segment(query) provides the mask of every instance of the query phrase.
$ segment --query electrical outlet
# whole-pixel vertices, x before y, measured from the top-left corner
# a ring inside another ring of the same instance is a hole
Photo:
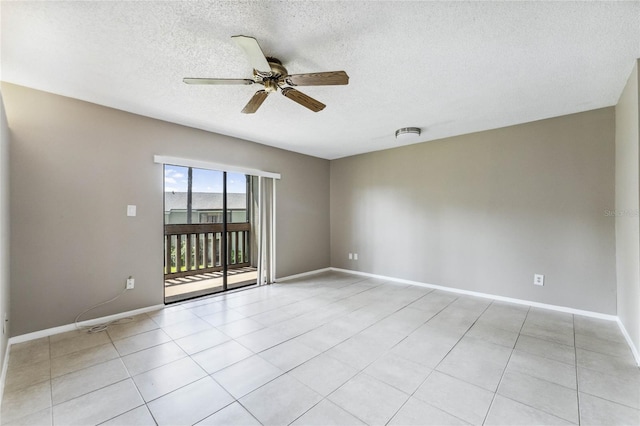
[[[354,253],[354,260],[358,260],[358,254],[356,253]]]
[[[353,258],[353,253],[349,253],[348,256],[348,257],[351,261]]]
[[[134,289],[135,281],[133,277],[129,277],[126,281],[126,288],[127,290]]]
[[[540,286],[544,286],[544,275],[538,274],[534,274],[534,280],[533,284],[536,285]]]

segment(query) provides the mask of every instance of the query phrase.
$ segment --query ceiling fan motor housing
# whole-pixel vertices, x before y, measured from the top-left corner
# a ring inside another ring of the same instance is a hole
[[[275,74],[276,74],[280,77],[285,77],[289,74],[287,70],[279,59],[272,57],[266,57],[268,63],[271,68],[271,71]]]

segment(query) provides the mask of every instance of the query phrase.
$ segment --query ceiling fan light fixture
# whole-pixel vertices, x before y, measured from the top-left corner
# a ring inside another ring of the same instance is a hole
[[[265,80],[263,83],[266,92],[276,92],[278,88],[276,81],[272,80]]]
[[[421,129],[416,127],[406,127],[398,129],[395,133],[395,136],[398,141],[405,142],[417,142],[421,133]]]

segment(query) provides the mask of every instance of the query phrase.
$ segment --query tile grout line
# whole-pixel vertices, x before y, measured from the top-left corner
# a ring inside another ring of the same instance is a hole
[[[427,376],[409,396],[409,398],[404,402],[387,423],[388,424],[400,411],[406,404],[415,394],[420,387],[424,384],[433,373],[436,369],[439,364],[443,361],[469,330],[486,311],[493,302],[490,302],[487,306],[471,325],[467,329],[463,334],[458,340],[436,365],[432,368],[430,373]],[[427,323],[432,319],[442,312],[460,298],[459,295],[439,311],[423,323],[421,326]],[[466,422],[466,421],[446,411],[427,403],[429,405],[435,408],[461,420]],[[431,291],[423,296],[424,297],[431,293]],[[407,336],[401,341],[404,341],[408,336]],[[420,327],[419,325],[414,331]]]
[[[372,288],[367,288],[369,289],[364,289],[360,291],[335,300],[326,306],[335,304],[338,302],[363,293],[372,289]],[[271,309],[251,315],[247,316],[246,319],[250,319],[252,317],[263,314],[270,311],[278,310],[280,308]],[[346,285],[341,288],[343,288],[362,282],[368,280],[368,278],[363,278],[365,279],[355,281]],[[314,328],[309,330],[302,334],[309,332],[322,327],[328,323],[323,323]],[[284,321],[288,321],[302,316],[307,313],[303,314],[297,315]],[[284,343],[297,337],[300,335],[290,338],[280,343]],[[348,315],[349,314],[342,314],[334,319],[337,319]],[[299,300],[307,300],[312,298],[313,296],[305,298]],[[271,327],[276,324],[272,324],[263,328],[264,329]],[[260,303],[258,302],[253,302],[246,305],[241,306],[246,306],[255,303]],[[236,340],[236,337],[226,335],[235,340]],[[290,305],[297,303],[298,301],[290,303]],[[250,332],[245,334],[246,335],[253,333],[254,332]],[[236,343],[241,344],[240,341]],[[222,333],[226,334],[223,330]],[[264,350],[269,349],[268,347]],[[241,335],[237,337],[242,337]],[[261,329],[256,331],[263,330]],[[373,288],[379,287],[377,286]],[[185,308],[188,309],[190,308]],[[196,315],[198,314],[193,314]],[[231,321],[234,322],[236,321]],[[280,323],[275,323],[278,324]]]
[[[155,423],[158,424],[158,422],[149,408],[146,401],[143,396],[129,369],[126,364],[123,360],[123,357],[117,349],[115,345],[114,340],[110,334],[109,334],[107,329],[103,330],[106,332],[112,345],[115,349],[118,354],[120,362],[123,364],[128,374],[131,381],[142,401],[143,405],[138,406],[131,409],[123,413],[121,413],[111,418],[104,421],[103,423],[116,418],[121,415],[125,414],[138,408],[144,406]],[[149,316],[149,315],[145,313],[146,317],[155,323]]]
[[[239,399],[234,401],[239,405],[250,415],[259,423],[257,424],[262,424],[248,408],[243,405]],[[212,414],[210,415],[213,415],[220,411],[220,410]],[[229,405],[231,405],[230,403]]]
[[[110,340],[113,345],[113,340],[110,334],[107,333]],[[49,366],[50,374],[50,381],[51,379],[51,365]],[[122,362],[122,356],[123,355],[119,354],[119,358]],[[131,375],[127,367],[127,371],[130,378],[131,376]],[[51,360],[51,352],[49,352],[49,357]],[[136,384],[136,388],[138,391],[139,394],[139,390]],[[171,340],[175,342],[175,339],[171,338]],[[157,325],[161,328],[160,324]],[[191,358],[190,354],[189,357]],[[49,391],[52,392],[52,390]],[[362,290],[365,291],[367,290]],[[144,402],[144,397],[143,400]],[[145,404],[146,406],[146,401]]]
[[[556,414],[551,413],[545,410],[517,400],[507,396],[501,395],[503,397],[536,410],[565,421],[570,421],[565,418],[561,417]],[[554,384],[555,385],[573,391],[575,391],[577,396],[577,389],[570,388],[558,383],[550,382],[546,379],[538,378],[527,373],[522,372],[521,374]],[[548,342],[559,343],[553,340],[540,339]],[[572,320],[573,322],[576,315],[572,314]],[[608,400],[599,396],[593,395],[601,399]],[[547,358],[542,356],[542,358],[554,360],[551,358]],[[561,361],[556,361],[565,364],[569,365]],[[577,376],[576,378],[576,387],[577,385]],[[577,359],[576,361],[576,369],[577,367]],[[624,404],[616,403],[625,406]],[[574,345],[574,352],[576,349]],[[525,336],[529,336],[526,333]],[[569,346],[568,344],[564,346]],[[520,333],[518,337],[519,339]],[[616,401],[609,401],[612,402]],[[523,324],[524,327],[524,321]],[[514,349],[515,351],[515,346]]]
[[[363,374],[380,381],[397,390],[398,388],[383,381],[365,372],[366,369],[372,364],[376,362],[381,358],[389,354],[392,349],[404,341],[416,330],[426,324],[458,300],[461,296],[458,296],[437,312],[419,325],[406,332],[402,332],[407,335],[399,341],[384,350],[381,355],[376,358],[365,366],[361,368],[358,367],[357,373],[345,382],[346,383],[358,375]],[[416,298],[409,302],[405,302],[398,308],[378,319],[374,322],[362,329],[360,329],[351,334],[345,339],[325,350],[299,365],[301,365],[325,353],[344,342],[373,327],[393,315],[407,308],[412,304],[428,296],[428,295],[434,291],[432,290],[427,293]],[[494,303],[493,300],[476,318],[451,348],[436,365],[416,389],[409,396],[395,413],[392,415],[387,423],[391,422],[413,396],[416,392],[428,379],[436,369],[467,334],[484,314]],[[354,310],[348,311],[350,313],[342,313],[329,321],[325,322],[320,325],[274,345],[259,352],[254,352],[253,350],[249,349],[254,355],[260,357],[260,353],[264,352],[267,350],[285,343],[309,332],[317,329],[336,320],[347,316],[359,311],[364,310],[381,302],[375,299],[380,295],[377,293],[372,293],[373,297],[365,304],[359,307]],[[494,392],[490,403],[484,418],[483,423],[485,423],[494,404],[500,386],[505,376],[509,364],[518,343],[527,320],[531,312],[531,307],[528,307],[525,318],[520,327],[520,329],[513,345],[507,361],[503,370],[495,392]],[[121,413],[104,421],[108,421],[119,416],[144,406],[153,420],[153,421],[157,423],[153,414],[149,408],[147,403],[140,393],[140,390],[134,380],[128,367],[124,364],[123,357],[116,349],[116,353],[118,354],[118,359],[123,363],[128,375],[128,377],[115,383],[118,383],[130,379],[133,383],[140,398],[141,396],[142,404],[127,411],[125,413]],[[578,348],[576,345],[577,334],[576,325],[576,316],[572,315],[573,338],[575,363],[576,379],[576,394],[578,405],[578,424],[582,423],[580,412],[580,394],[578,382],[578,371],[577,352]],[[49,391],[50,397],[50,410],[49,417],[52,424],[53,424],[53,372],[51,344],[51,340],[47,335],[47,343],[49,350],[49,383],[50,387]],[[382,283],[375,286],[364,289],[353,294],[350,294],[332,301],[327,305],[322,306],[334,305],[342,301],[365,294],[370,291],[374,292],[386,283]],[[334,403],[327,398],[343,385],[344,383],[335,390],[328,395],[321,398],[318,402],[314,404],[291,422],[294,422],[298,419],[303,416],[315,407],[324,401],[334,404],[341,409],[349,413],[351,413],[340,405]],[[269,309],[265,311],[256,313],[247,317],[249,318],[269,312],[277,311],[278,309],[282,309],[282,306],[288,306],[293,305],[302,301],[314,299],[313,298],[318,295],[315,292],[314,295],[308,297],[304,297],[300,299],[296,299],[290,303],[278,307],[273,309]],[[250,415],[257,420],[257,419],[240,401],[232,395],[232,402],[205,417],[205,419],[223,410],[236,402]],[[259,389],[277,379],[289,373],[291,369],[287,371],[282,370],[282,373],[273,379],[243,395],[243,397]],[[248,306],[254,303],[262,303],[277,297],[279,295],[270,293],[265,295],[266,299],[250,303],[246,305],[239,305],[242,306]],[[216,383],[218,383],[213,376],[216,372],[209,374],[191,357],[195,354],[186,353],[186,356],[194,362],[207,373],[204,377],[210,377]],[[294,320],[305,315],[305,314],[296,315],[291,318],[263,327],[267,329],[281,323],[288,321]],[[558,416],[548,413],[544,410],[532,406],[512,399],[513,398],[503,397],[543,412],[560,419]],[[367,279],[363,279],[361,280],[352,282],[342,287],[336,289],[336,290],[345,289],[353,285],[367,281]],[[111,334],[107,333],[110,344],[115,347]],[[135,353],[154,347],[161,345],[159,344],[155,344],[150,347],[133,352]],[[190,384],[187,384],[173,390],[167,393],[168,394],[176,391]],[[173,337],[169,336],[169,341],[177,345],[176,341]],[[244,347],[235,338],[228,336],[233,341]],[[193,308],[181,307],[181,308],[189,311],[197,306],[191,307]],[[196,317],[202,319],[202,317],[196,313],[190,312]],[[155,321],[145,312],[145,316],[155,323]],[[106,386],[100,388],[86,393],[82,395],[88,394],[97,390],[105,388]],[[242,361],[241,360],[225,367],[227,368]],[[608,401],[608,399],[595,395],[595,397]],[[158,329],[163,330],[161,325],[156,323]],[[318,294],[328,294],[331,291],[326,291]],[[210,323],[212,329],[217,329],[217,327]],[[322,308],[323,307],[313,308],[314,311]],[[228,393],[229,393],[221,384],[220,386]],[[303,383],[300,384],[308,388],[308,386]],[[626,404],[615,403],[620,405],[627,406]],[[534,336],[530,336],[537,339],[541,338]],[[359,418],[357,415],[353,414],[355,418]],[[197,332],[188,335],[198,334]],[[104,361],[98,364],[100,364],[109,361]],[[449,414],[449,413],[438,408],[440,410]],[[271,364],[268,360],[264,361]],[[140,334],[141,333],[137,333],[132,336]],[[549,341],[546,339],[542,339],[542,340]],[[394,302],[394,308],[396,305]],[[161,366],[155,367],[160,368]],[[469,383],[464,380],[462,381]]]
[[[577,411],[578,417],[578,425],[581,425],[582,421],[580,407],[580,387],[578,377],[578,359],[576,341],[576,332],[575,319],[575,315],[572,315],[573,341],[574,346],[575,368],[576,392]]]
[[[130,379],[135,387],[138,394],[142,400],[143,404],[133,408],[123,413],[121,413],[102,422],[100,424],[104,423],[108,421],[116,418],[122,415],[144,406],[155,423],[158,424],[158,421],[155,417],[153,413],[149,408],[148,403],[143,396],[138,385],[133,378],[129,369],[126,365],[122,359],[123,357],[116,349],[117,353],[118,352],[119,358],[118,358],[123,364],[129,375],[128,379],[123,379],[122,381]],[[196,361],[191,358],[191,355],[185,352],[186,356],[183,358],[188,358],[192,360],[196,365],[205,372],[205,376],[199,379],[189,383],[183,385],[165,394],[159,396],[148,402],[150,402],[169,394],[179,390],[187,386],[205,378],[205,377],[209,377],[217,383],[213,377],[206,372]],[[142,349],[133,353],[125,355],[124,356],[130,355],[148,349],[159,346],[165,343],[169,343],[170,342],[165,342],[157,345],[150,346],[149,348]],[[146,371],[151,371],[162,367],[172,363],[170,362]],[[158,325],[158,329],[162,329],[162,326],[154,321],[152,317],[146,316],[157,325]],[[115,347],[114,341],[110,334],[107,333],[110,340],[113,346]],[[169,337],[171,342],[177,345],[174,339],[170,335]],[[219,411],[234,403],[232,402],[223,407],[221,407]],[[141,332],[125,338],[136,336],[145,332]],[[199,420],[200,422],[209,416]],[[236,401],[235,397],[233,401]],[[143,372],[138,374],[143,374]],[[213,413],[209,415],[216,414]]]
[[[527,307],[527,312],[518,332],[518,335],[512,349],[506,364],[504,368],[497,386],[495,391],[493,393],[492,399],[486,412],[485,417],[482,423],[483,425],[485,424],[493,406],[495,401],[496,395],[498,395],[498,389],[499,389],[505,374],[514,351],[521,334],[523,328],[530,313],[531,307]]]
[[[223,370],[237,364],[243,360],[239,360],[239,361],[233,363],[217,371],[210,374],[205,370],[205,373],[207,373],[206,377],[210,377],[216,383],[222,387],[222,388],[235,400],[226,406],[221,408],[215,412],[210,414],[209,416],[205,417],[206,418],[218,412],[227,407],[235,402],[236,402],[244,408],[251,416],[255,418],[255,417],[240,401],[240,399],[236,399],[235,396],[232,395],[221,385],[212,376],[219,371]],[[283,374],[280,375],[259,386],[255,389],[243,396],[243,397],[263,387],[279,378],[283,376],[288,373],[283,371]],[[380,286],[376,286],[371,288],[365,289],[356,293],[349,295],[332,302],[331,304],[335,303],[338,301],[343,300],[356,295],[361,294],[374,288],[378,287]],[[271,347],[264,349],[264,350],[257,353],[252,350],[249,348],[247,348],[239,342],[237,342],[236,338],[231,336],[227,336],[231,338],[231,340],[244,347],[253,353],[252,357],[253,356],[259,356],[259,353],[269,349],[271,349]],[[302,412],[301,416],[305,414],[312,408],[314,407],[326,398],[327,397],[322,397],[320,401],[316,404],[315,404],[310,408],[303,413]],[[364,278],[366,279],[356,281],[347,285],[341,288],[347,287],[351,285],[357,284],[359,282],[365,281],[368,279]],[[250,318],[252,316],[260,315],[261,314],[269,311],[279,309],[277,308],[273,309],[272,309],[258,313],[254,315],[249,316],[246,318]],[[299,336],[295,336],[280,343],[276,345],[274,345],[274,347],[278,345],[289,341]],[[196,361],[191,358],[192,354],[187,354],[187,358],[188,357],[194,361],[200,368],[202,368]],[[170,393],[174,392],[177,390],[189,385],[189,384],[185,385],[180,387],[180,388],[172,390]],[[320,355],[332,348],[328,348],[328,349],[312,358],[311,359],[315,358]],[[326,324],[327,323],[325,323],[311,330],[307,331],[308,332],[316,329],[321,327]],[[300,384],[308,388],[309,387],[305,384],[300,382]],[[254,302],[247,304],[249,305],[255,303],[259,303],[262,301],[257,301],[259,302]],[[312,295],[311,297],[300,299],[301,300],[311,299]],[[315,393],[317,393],[310,388],[309,389]],[[193,314],[200,318],[197,314]],[[217,327],[213,326],[212,327],[217,329]],[[176,342],[174,340],[172,337],[172,341]],[[298,301],[291,303],[297,303]],[[190,308],[184,308],[188,310]],[[300,316],[305,315],[303,314],[301,315],[297,315]],[[265,362],[269,362],[266,359]],[[162,327],[158,324],[161,329]],[[292,378],[297,380],[295,377]],[[200,421],[201,421],[205,419],[201,419]],[[243,306],[247,306],[245,305],[240,305]],[[146,402],[145,400],[145,404],[146,406]],[[232,309],[234,308],[229,308]],[[347,315],[346,313],[345,316]],[[297,317],[292,317],[295,318]],[[267,328],[269,327],[264,327]],[[259,331],[261,330],[256,330]],[[247,333],[250,334],[252,333]],[[243,336],[238,336],[241,337]]]
[[[346,341],[358,334],[372,327],[379,322],[392,315],[398,312],[421,299],[422,299],[430,294],[436,290],[432,288],[429,292],[417,298],[412,301],[407,303],[400,308],[380,319],[374,323],[370,325],[359,331],[352,336],[339,342],[317,355],[306,361],[307,362],[327,352],[333,348]],[[460,298],[460,296],[456,296],[456,297],[434,314],[426,320],[417,326],[402,339],[394,345],[390,347],[390,348],[386,350],[385,354],[389,353],[392,349],[398,345],[403,341],[413,332],[428,322],[442,312]],[[363,371],[372,364],[382,357],[384,355],[380,355],[382,356],[378,357],[361,369],[353,376],[347,380],[347,382],[352,379],[356,376],[360,374],[364,374],[369,375]],[[415,391],[409,395],[407,399],[400,407],[391,417],[388,421],[391,421],[408,401],[412,397]],[[375,286],[377,287],[370,288],[338,300],[342,300],[355,295],[361,294],[367,291],[372,290],[380,286]],[[327,399],[330,403],[332,401],[327,398],[333,393],[338,390],[336,389],[322,399],[322,400],[313,406],[317,405],[323,400]],[[477,321],[477,317],[472,325],[468,327],[464,334],[460,338],[456,344],[461,340],[464,335],[473,325]],[[362,421],[356,414],[350,412],[344,408],[340,407],[342,409],[348,412],[355,417]],[[355,309],[357,310],[350,312],[353,313],[365,308],[368,305],[366,305]],[[488,308],[492,304],[490,303],[483,311],[478,317],[482,315]],[[388,385],[397,390],[404,393],[405,392],[401,390],[392,385]],[[358,282],[367,281],[366,280],[361,280],[348,285],[358,284]],[[455,344],[443,358],[444,359],[453,348]],[[431,373],[423,380],[423,384],[427,379]],[[313,407],[312,407],[300,416],[298,418],[305,414]],[[378,380],[374,376],[373,379]],[[339,388],[345,384],[343,383]],[[332,358],[330,355],[326,355]],[[336,361],[344,362],[340,360]],[[383,383],[387,384],[384,381]],[[449,412],[448,414],[452,415]],[[435,368],[431,370],[433,371]],[[456,417],[455,415],[452,416]],[[318,328],[320,327],[315,327]],[[258,388],[263,386],[263,385]]]
[[[392,315],[407,307],[411,304],[425,297],[433,291],[433,289],[427,293],[410,302],[407,303],[400,308],[381,318],[372,324],[357,332],[350,337],[339,342],[323,351],[301,364],[301,365],[314,359],[324,354],[333,348],[346,341],[358,334],[371,327],[372,327],[379,322]],[[314,407],[319,404],[323,401],[326,400],[331,403],[334,403],[327,398],[336,391],[337,389],[325,396],[321,395],[322,399],[315,404],[291,422],[292,423],[299,418],[303,416]],[[380,284],[380,285],[370,288],[364,290],[345,297],[337,300],[343,300],[348,298],[359,294],[363,294],[364,292],[372,290],[385,283]],[[359,374],[367,374],[363,372],[367,367],[379,359],[379,357],[373,361],[363,368],[358,371],[355,375],[348,379],[345,383],[352,379]],[[289,372],[284,372],[283,374],[277,377],[262,385],[248,393],[250,393],[265,386],[278,378],[288,373]],[[366,281],[368,279],[364,279],[352,283],[345,286],[341,288],[344,288],[356,284],[360,282]],[[362,421],[356,414],[350,412],[343,407],[337,406]],[[437,314],[437,313],[431,317],[415,328],[414,330],[418,328],[426,323]],[[437,312],[439,313],[456,300],[459,298],[457,297],[439,311]],[[353,313],[365,308],[368,305],[366,305],[355,309],[357,310],[350,312]],[[326,323],[317,327],[306,332],[301,334],[301,335],[319,328],[328,323]],[[287,342],[300,336],[299,335],[280,343],[281,344]],[[254,355],[260,355],[258,354],[272,348],[268,348]],[[308,387],[305,383],[300,382],[303,386]],[[394,345],[390,348],[394,347],[401,342],[399,342]],[[389,348],[385,353],[386,355],[390,350]],[[339,388],[344,385],[344,383],[338,387]],[[397,412],[391,417],[392,419]],[[350,314],[346,314],[342,316],[346,316]],[[329,355],[326,355],[332,358],[334,358]],[[393,385],[392,388],[396,389]],[[340,360],[336,361],[344,362]],[[314,392],[318,393],[310,388]],[[376,303],[372,302],[369,304]],[[292,378],[297,380],[295,377]],[[238,400],[239,404],[241,402]],[[401,407],[405,405],[403,404]]]
[[[320,403],[325,400],[337,406],[341,409],[350,414],[359,420],[366,424],[363,419],[359,418],[356,414],[351,412],[344,408],[332,402],[328,397],[339,389],[352,379],[360,374],[365,374],[375,380],[380,380],[365,373],[364,370],[388,353],[396,346],[406,339],[411,333],[426,323],[431,319],[441,312],[458,298],[457,297],[435,314],[416,327],[411,331],[405,337],[385,351],[384,354],[378,357],[364,367],[337,388],[322,398],[319,402],[315,404],[292,422],[290,424],[294,422]],[[358,331],[355,335],[348,338],[340,342],[308,360],[305,363],[324,354],[333,348],[346,341],[358,334],[372,327],[376,324],[394,314],[432,293],[435,290],[431,290],[425,294],[407,303],[398,309],[362,330]],[[388,424],[397,414],[413,395],[412,393],[407,399],[391,417],[385,424]],[[381,382],[406,394],[405,392],[399,389],[394,386],[381,381]],[[327,356],[340,362],[344,362],[328,355]],[[352,312],[352,313],[364,308],[364,306]]]
[[[394,314],[407,307],[411,304],[421,299],[431,293],[434,290],[432,290],[427,293],[410,302],[409,302],[402,307],[394,311],[367,327],[357,332],[353,335],[339,342],[323,351],[301,364],[302,365],[324,354],[333,348],[340,344],[345,342],[356,335],[373,326],[384,319]],[[308,409],[290,423],[295,422],[299,418],[303,416],[313,408],[325,400],[333,404],[333,402],[327,398],[333,393],[338,390],[336,389],[326,396],[322,396],[321,400]],[[380,284],[380,285],[370,288],[361,291],[344,297],[340,299],[337,299],[337,301],[346,299],[350,297],[355,296],[374,289],[385,283]],[[358,371],[355,375],[351,377],[344,383],[338,387],[338,389],[354,377],[361,373],[365,375],[364,370],[375,361],[381,357],[378,357],[373,361],[363,368]],[[263,387],[272,382],[278,378],[290,372],[288,371],[275,378],[253,390],[250,393]],[[342,407],[338,406],[338,407],[352,415],[359,420],[365,422],[360,418],[355,414],[350,412]],[[351,285],[354,285],[360,282],[367,281],[366,277],[365,279],[353,282],[341,288],[345,288]],[[306,332],[301,334],[302,335],[319,328],[327,324],[329,324],[325,323]],[[350,312],[350,314],[365,308],[367,305],[355,309],[357,310]],[[281,344],[290,341],[301,335],[299,335],[280,343]],[[429,321],[434,315],[433,316],[414,329],[414,330],[418,328],[422,325]],[[271,347],[259,352],[254,354],[259,356],[260,353],[272,348]],[[457,298],[450,302],[447,306],[454,302]],[[306,384],[299,382],[304,386],[308,388]],[[316,391],[310,388],[309,389],[316,393]],[[438,311],[438,313],[446,308],[446,305],[441,311]],[[349,315],[349,314],[346,314],[341,316],[341,317]],[[385,353],[385,354],[389,352],[389,348]],[[394,348],[399,342],[395,345],[391,347]],[[326,355],[331,358],[336,359],[328,355]],[[296,380],[298,378],[291,377]],[[237,401],[239,404],[240,402],[238,399]],[[336,303],[335,301],[330,304]],[[344,362],[340,360],[336,361]],[[305,314],[299,315],[301,316]],[[394,389],[396,388],[392,386]],[[391,418],[396,415],[395,414]],[[236,343],[240,344],[239,342]],[[301,299],[304,300],[306,299]],[[231,338],[234,339],[236,338]],[[298,367],[293,367],[296,368]]]
[[[52,368],[53,360],[51,346],[51,341],[50,336],[47,336],[48,347],[49,353],[49,372],[50,394],[51,401],[50,412],[50,417],[51,425],[54,425],[54,415],[53,392],[53,373]]]
[[[111,336],[108,332],[108,328],[104,329],[97,332],[100,333],[105,332],[109,341],[109,342],[114,348],[118,354],[118,359],[122,364],[127,372],[128,377],[125,378],[90,391],[83,394],[62,402],[56,405],[62,404],[106,388],[115,384],[131,379],[142,401],[146,404],[135,383],[126,365],[122,360],[122,356],[115,347],[113,338]],[[115,360],[116,358],[102,362],[71,372],[64,374],[66,375],[75,373],[76,371],[80,371]],[[101,424],[142,406],[141,405],[104,420],[97,424]],[[84,350],[94,348],[90,347],[64,355],[61,355],[60,357],[72,354]],[[86,334],[93,334],[88,330],[86,330]],[[52,415],[53,417],[53,404],[52,406]],[[53,384],[50,389],[53,391]],[[85,330],[78,329],[80,332]],[[93,347],[101,346],[99,344]],[[53,395],[52,397],[52,405],[53,403]],[[52,425],[54,424],[52,418]],[[65,375],[58,376],[62,377]]]

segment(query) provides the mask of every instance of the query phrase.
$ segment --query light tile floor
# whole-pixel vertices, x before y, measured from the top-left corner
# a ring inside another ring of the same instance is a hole
[[[2,405],[2,425],[41,425],[94,424],[125,425],[215,425],[328,425],[527,424],[640,425],[640,372],[616,323],[445,292],[336,273],[326,273],[298,280],[187,302],[136,317],[132,322],[110,327],[107,332],[92,334],[77,330],[12,346]]]

